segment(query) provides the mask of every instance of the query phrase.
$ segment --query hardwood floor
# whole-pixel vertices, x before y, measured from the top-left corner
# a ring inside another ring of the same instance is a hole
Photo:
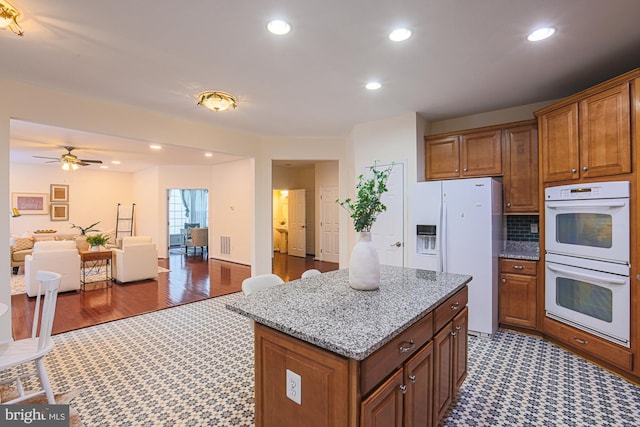
[[[243,280],[251,275],[249,266],[205,258],[199,254],[187,256],[183,253],[172,252],[168,258],[159,260],[160,266],[170,269],[168,273],[160,274],[157,280],[149,280],[121,285],[115,283],[109,287],[105,287],[105,282],[99,282],[95,285],[87,285],[86,291],[59,293],[53,327],[53,334],[56,334],[192,302],[240,291]],[[273,272],[283,278],[285,282],[297,279],[306,269],[315,268],[324,272],[338,269],[338,264],[314,261],[312,257],[301,258],[274,253]],[[25,294],[11,296],[12,312],[12,327],[14,340],[28,337],[31,331],[35,298],[30,298]]]

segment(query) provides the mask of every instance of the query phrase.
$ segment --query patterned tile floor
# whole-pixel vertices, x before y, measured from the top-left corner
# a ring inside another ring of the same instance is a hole
[[[62,391],[81,387],[84,392],[71,403],[79,411],[86,426],[253,426],[253,334],[248,320],[224,308],[225,303],[239,297],[238,293],[61,334],[55,336],[56,347],[45,361],[55,390]],[[469,338],[469,373],[455,404],[446,421],[446,426],[640,426],[640,388],[541,339],[500,330],[493,339]]]

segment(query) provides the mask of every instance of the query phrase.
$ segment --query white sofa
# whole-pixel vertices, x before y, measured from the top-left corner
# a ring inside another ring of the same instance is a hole
[[[119,249],[112,249],[113,255],[112,275],[115,280],[120,283],[124,283],[148,279],[155,279],[158,275],[158,258],[156,246],[148,236],[132,236],[123,238]]]
[[[67,241],[52,241],[38,241],[34,245],[32,254],[25,256],[25,282],[26,292],[29,297],[37,296],[39,287],[36,278],[36,272],[40,270],[46,270],[55,272],[62,275],[59,292],[76,291],[81,289],[80,274],[81,262],[75,241],[71,240]]]

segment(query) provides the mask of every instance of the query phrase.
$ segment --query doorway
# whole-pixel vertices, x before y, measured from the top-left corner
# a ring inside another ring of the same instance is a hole
[[[167,194],[168,230],[167,228],[169,246],[168,249],[169,253],[185,253],[186,247],[186,242],[191,228],[208,228],[208,190],[204,189],[168,189]]]

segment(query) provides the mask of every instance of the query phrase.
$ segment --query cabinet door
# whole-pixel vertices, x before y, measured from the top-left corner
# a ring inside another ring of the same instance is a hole
[[[452,397],[453,397],[462,384],[467,375],[467,360],[468,356],[467,352],[468,340],[468,309],[466,306],[453,320],[453,366],[453,386]]]
[[[452,322],[449,322],[434,338],[433,342],[434,360],[434,376],[433,399],[434,425],[437,425],[439,421],[443,418],[451,403],[453,398],[452,389],[453,374],[452,371],[453,341],[452,333],[453,329]]]
[[[433,421],[432,407],[433,385],[433,341],[425,346],[408,361],[406,362],[404,370],[404,382],[407,386],[407,392],[405,395],[405,427],[422,427],[431,426]]]
[[[401,387],[403,384],[403,370],[399,369],[382,385],[377,389],[365,400],[361,403],[361,418],[360,423],[361,427],[402,427],[403,421],[403,391]]]
[[[426,168],[425,175],[427,179],[432,179],[453,178],[459,176],[459,136],[448,137],[430,140],[425,140],[425,162]]]
[[[500,323],[529,328],[536,328],[536,318],[537,278],[534,276],[501,273],[499,296],[499,319]]]
[[[491,176],[502,175],[501,131],[497,130],[461,135],[461,159],[460,161],[462,169],[461,176],[465,177],[482,176]]]
[[[631,172],[630,139],[631,128],[630,120],[629,82],[621,85],[591,96],[581,101],[579,105],[580,123],[580,146],[581,172],[583,177],[597,177]]]
[[[578,179],[579,158],[578,127],[578,105],[574,103],[542,115],[539,119],[540,140],[542,152],[542,170],[544,182],[549,182]]]
[[[504,213],[538,213],[538,142],[536,125],[531,125],[505,129],[503,134],[505,142],[504,147],[505,164],[504,177]]]

